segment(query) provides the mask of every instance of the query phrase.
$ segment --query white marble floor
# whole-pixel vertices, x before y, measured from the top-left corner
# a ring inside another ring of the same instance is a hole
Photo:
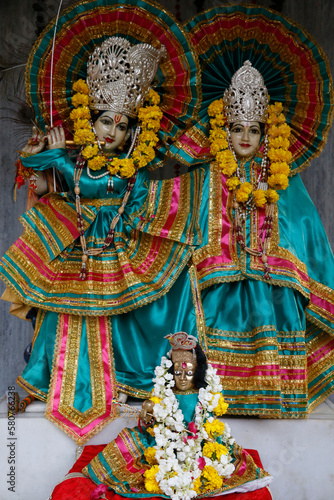
[[[256,419],[233,417],[223,419],[230,425],[233,434],[239,444],[246,448],[258,449],[265,469],[273,475],[274,479],[270,487],[275,500],[334,500],[334,403],[328,399],[305,421]],[[71,467],[75,459],[76,445],[71,439],[43,417],[45,404],[35,401],[28,409],[26,413],[18,416],[8,425],[6,410],[6,402],[4,398],[0,404],[0,500],[47,500],[53,488],[63,477]],[[132,426],[137,423],[126,416],[112,423],[96,436],[90,440],[89,444],[99,444],[106,443],[113,439],[124,426]],[[14,430],[14,435],[9,435],[9,429]]]

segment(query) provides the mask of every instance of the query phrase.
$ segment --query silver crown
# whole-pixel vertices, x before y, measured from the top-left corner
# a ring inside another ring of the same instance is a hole
[[[87,66],[87,81],[90,97],[90,108],[98,110],[111,110],[132,117],[136,116],[138,108],[142,106],[158,67],[160,59],[166,55],[166,49],[163,45],[159,50],[148,44],[131,45],[129,41],[120,37],[110,37],[94,50],[89,59]]]
[[[265,86],[263,78],[259,71],[253,68],[251,62],[247,60],[240,69],[236,71],[232,78],[230,87],[224,93],[223,99],[225,115],[228,123],[233,123],[236,121],[251,121],[266,122],[268,115],[268,92]]]

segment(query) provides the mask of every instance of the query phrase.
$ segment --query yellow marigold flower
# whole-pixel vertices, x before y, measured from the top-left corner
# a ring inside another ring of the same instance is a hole
[[[159,404],[161,401],[161,399],[155,396],[151,396],[150,398],[150,402],[151,401],[155,404]]]
[[[89,159],[98,154],[99,150],[97,145],[92,145],[94,146],[89,145],[84,148],[82,152],[82,156],[86,159]]]
[[[252,192],[252,187],[250,183],[248,182],[244,182],[236,192],[236,200],[241,203],[243,203],[247,201],[251,192]]]
[[[155,133],[149,130],[145,131],[144,131],[140,134],[139,141],[140,144],[144,143],[145,144],[152,147],[155,146],[158,141],[158,138]]]
[[[138,169],[145,167],[148,163],[148,160],[146,156],[141,152],[136,149],[133,154],[132,156],[134,163]]]
[[[236,163],[234,164],[224,164],[226,165],[219,164],[220,168],[221,168],[224,175],[228,177],[232,176],[235,171],[236,171],[237,167]]]
[[[138,119],[144,123],[148,121],[149,120],[159,120],[159,122],[162,118],[163,114],[160,108],[156,105],[154,106],[149,106],[144,108],[140,108],[138,114]]]
[[[210,132],[209,141],[212,142],[215,140],[220,139],[226,140],[227,136],[227,134],[223,129],[219,128],[214,128],[216,129],[210,130]]]
[[[266,198],[265,191],[264,191],[260,189],[254,191],[253,194],[254,201],[256,206],[260,208],[264,207],[264,206],[266,203]]]
[[[228,148],[228,144],[226,139],[217,139],[213,141],[210,148],[210,151],[212,155],[216,155],[219,152]]]
[[[160,127],[160,121],[155,119],[150,119],[142,123],[142,129],[145,130],[152,131],[156,133],[159,131]]]
[[[225,429],[225,424],[217,419],[214,419],[212,422],[206,421],[204,425],[204,427],[209,436],[209,438],[214,438],[217,436],[222,435]]]
[[[91,130],[90,124],[88,120],[89,119],[77,119],[74,123],[74,130],[83,129]]]
[[[286,150],[280,149],[273,149],[269,148],[268,153],[268,158],[273,162],[285,162],[289,163],[291,160],[292,156],[291,152]]]
[[[76,93],[76,94],[72,96],[71,100],[74,107],[83,106],[88,106],[89,102],[89,99],[88,95],[79,93]]]
[[[276,148],[288,149],[290,144],[289,140],[280,136],[273,138],[270,137],[269,140],[269,147]]]
[[[153,465],[157,463],[155,456],[156,452],[155,448],[151,447],[148,448],[144,450],[144,456],[147,462],[151,465]]]
[[[282,113],[283,109],[283,106],[281,102],[275,102],[275,103],[268,106],[268,113],[269,115],[274,114],[278,114]]]
[[[115,175],[119,173],[120,169],[119,165],[114,165],[114,163],[109,164],[108,163],[107,168],[111,174],[111,175]]]
[[[98,155],[88,161],[88,167],[92,170],[99,170],[106,165],[107,161],[107,159],[106,157],[102,155]]]
[[[75,133],[73,139],[75,144],[81,144],[81,145],[94,142],[95,138],[95,134],[90,130],[84,129],[78,129]]]
[[[222,114],[224,109],[224,106],[223,99],[218,99],[220,100],[216,100],[211,103],[208,108],[208,115],[212,117],[216,116],[214,115]]]
[[[155,155],[154,149],[152,147],[148,146],[145,144],[139,144],[135,151],[137,151],[146,157],[146,159],[147,163],[154,159]]]
[[[160,97],[158,93],[152,89],[150,89],[147,95],[146,100],[150,102],[148,103],[151,105],[158,105],[160,102]]]
[[[278,114],[280,115],[269,115],[267,122],[268,125],[275,125],[284,124],[286,120],[284,115],[282,114]]]
[[[201,492],[202,487],[201,476],[197,477],[193,484],[193,488],[196,492],[198,494],[202,493]]]
[[[224,115],[220,114],[217,114],[215,117],[210,119],[210,124],[211,128],[222,127],[224,126],[225,122],[225,120]]]
[[[273,189],[280,190],[280,189],[284,190],[288,187],[289,183],[288,177],[286,175],[282,174],[276,174],[269,176],[268,181],[269,186],[273,188]]]
[[[77,92],[89,95],[89,90],[88,86],[84,80],[82,79],[80,79],[73,83],[72,89]]]
[[[278,201],[279,197],[278,193],[274,190],[272,189],[270,189],[266,191],[266,198],[269,203],[274,203]]]
[[[80,119],[90,119],[91,117],[90,111],[88,107],[86,106],[81,106],[83,107],[76,108],[72,110],[70,114],[70,118],[74,121]]]
[[[229,191],[234,190],[240,185],[240,181],[238,177],[232,177],[228,179],[227,178],[226,184],[228,188]]]
[[[220,416],[226,413],[228,406],[229,406],[225,401],[222,395],[221,394],[218,403],[218,404],[216,407],[213,411],[217,416]],[[241,187],[245,184],[250,184],[248,183],[244,183]],[[238,194],[238,192],[241,188],[237,191]]]
[[[129,158],[130,159],[125,159],[121,160],[122,164],[121,162],[120,174],[122,177],[123,178],[129,178],[135,173],[135,169],[133,160]]]
[[[216,159],[218,163],[233,165],[237,166],[237,164],[234,158],[232,151],[228,150],[220,151],[218,152],[216,156]]]
[[[201,491],[213,491],[221,488],[223,484],[223,480],[219,475],[217,471],[212,466],[208,465],[209,466],[205,466],[200,477],[200,482],[201,480],[202,486]]]
[[[270,173],[272,174],[276,174],[278,173],[283,174],[288,176],[290,172],[290,166],[285,162],[275,162],[270,165]]]
[[[276,137],[280,136],[284,138],[289,138],[289,137],[291,133],[291,128],[285,123],[277,126],[272,126],[268,128],[268,136],[271,137]]]
[[[147,491],[151,493],[159,493],[161,494],[162,492],[157,481],[156,481],[155,475],[159,472],[159,468],[158,465],[153,465],[150,469],[146,470],[144,474],[144,484]]]
[[[219,442],[206,442],[203,447],[202,454],[203,452],[203,456],[205,456],[213,460],[220,460],[220,459],[222,455],[226,455],[228,452],[227,448],[223,445],[218,443]]]

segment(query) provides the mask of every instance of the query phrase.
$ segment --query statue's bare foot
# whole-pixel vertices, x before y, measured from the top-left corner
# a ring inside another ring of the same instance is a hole
[[[128,395],[122,392],[119,392],[118,397],[118,402],[122,403],[126,403],[127,399],[128,399]]]

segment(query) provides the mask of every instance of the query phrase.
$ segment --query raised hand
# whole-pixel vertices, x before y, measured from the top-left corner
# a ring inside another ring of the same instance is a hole
[[[48,145],[48,149],[65,148],[66,146],[64,129],[61,127],[55,127],[51,129],[50,130],[47,126],[46,128]]]
[[[44,134],[38,130],[36,126],[33,126],[32,131],[32,136],[28,141],[27,145],[22,149],[22,152],[25,153],[33,155],[40,153],[45,147],[45,142],[46,138]]]

